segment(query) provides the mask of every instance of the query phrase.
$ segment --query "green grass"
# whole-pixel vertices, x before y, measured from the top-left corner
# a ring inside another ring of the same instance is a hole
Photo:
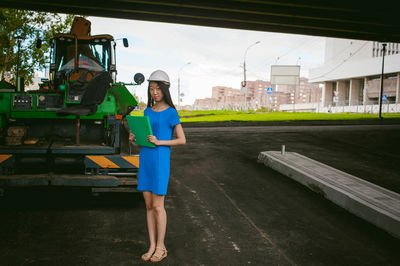
[[[205,115],[230,115],[245,114],[256,113],[253,111],[247,112],[243,111],[239,111],[221,110],[216,110],[198,111],[194,111],[182,110],[178,112],[180,116],[186,116]]]
[[[184,112],[179,112],[182,122],[218,122],[241,121],[299,121],[322,120],[375,120],[379,119],[377,114],[364,114],[342,113],[337,113],[333,114],[327,113],[315,113],[295,112],[297,113],[281,112],[257,113],[253,112],[245,113],[247,112],[224,111],[182,111]],[[400,119],[400,113],[396,113],[394,114],[382,114],[383,118]]]
[[[132,116],[143,116],[144,114],[144,110],[137,110],[139,111],[134,111],[129,114]]]
[[[248,121],[258,122],[259,121],[301,121],[324,120],[378,120],[378,114],[345,113],[320,113],[298,112],[293,113],[289,112],[275,112],[261,113],[253,112],[220,110],[200,111],[193,111],[181,110],[179,113],[181,122],[213,122]],[[382,116],[387,119],[400,119],[400,113],[387,114],[383,113]],[[138,116],[143,116],[143,110],[131,112],[131,115]]]
[[[196,111],[180,110],[179,113],[180,117],[186,117],[202,115],[201,116],[209,115],[207,116],[214,115],[229,115],[246,114],[246,112],[242,111],[233,111],[221,110],[201,111]],[[130,114],[133,116],[143,116],[144,112],[144,110],[138,110],[140,111],[135,111]]]

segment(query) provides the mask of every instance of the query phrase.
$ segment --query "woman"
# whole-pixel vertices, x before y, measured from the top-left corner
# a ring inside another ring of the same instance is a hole
[[[147,212],[147,224],[150,242],[150,246],[147,252],[141,256],[142,260],[156,262],[163,260],[167,255],[167,251],[164,244],[167,220],[166,212],[164,208],[164,201],[167,189],[170,172],[170,146],[185,145],[186,139],[178,115],[171,98],[169,90],[170,83],[168,75],[163,70],[156,70],[149,76],[148,97],[148,105],[143,114],[148,116],[151,124],[153,135],[148,136],[148,141],[156,145],[156,148],[141,147],[140,155],[138,183],[137,190],[142,191],[145,200]],[[130,140],[135,141],[134,134],[130,133]],[[172,139],[174,131],[177,137]]]

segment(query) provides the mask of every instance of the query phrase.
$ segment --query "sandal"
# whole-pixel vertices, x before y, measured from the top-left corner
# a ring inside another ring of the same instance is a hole
[[[142,260],[145,261],[149,261],[153,255],[154,254],[154,250],[153,253],[148,252],[143,254],[141,257]]]
[[[165,258],[167,257],[167,250],[164,248],[160,247],[156,247],[156,249],[160,249],[164,252],[163,253],[162,255],[156,255],[155,253],[151,256],[150,261],[153,262],[159,262]]]

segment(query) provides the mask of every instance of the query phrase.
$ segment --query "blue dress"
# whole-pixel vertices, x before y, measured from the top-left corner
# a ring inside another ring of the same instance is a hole
[[[137,190],[142,191],[149,191],[159,195],[166,195],[170,173],[170,146],[157,146],[154,148],[142,146],[141,148],[139,160],[139,169]],[[177,112],[174,108],[170,107],[165,110],[158,112],[154,111],[149,107],[144,110],[144,115],[149,117],[150,122],[152,129],[153,135],[157,137],[158,140],[172,140],[175,125],[180,124],[180,120]]]

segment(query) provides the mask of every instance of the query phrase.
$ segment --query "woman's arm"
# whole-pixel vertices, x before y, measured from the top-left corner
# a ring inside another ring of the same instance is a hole
[[[175,124],[175,131],[177,138],[176,138],[172,140],[158,140],[155,136],[149,135],[147,139],[148,139],[148,141],[158,146],[175,146],[182,145],[186,144],[186,140],[184,132],[181,124],[177,124],[176,126]]]

